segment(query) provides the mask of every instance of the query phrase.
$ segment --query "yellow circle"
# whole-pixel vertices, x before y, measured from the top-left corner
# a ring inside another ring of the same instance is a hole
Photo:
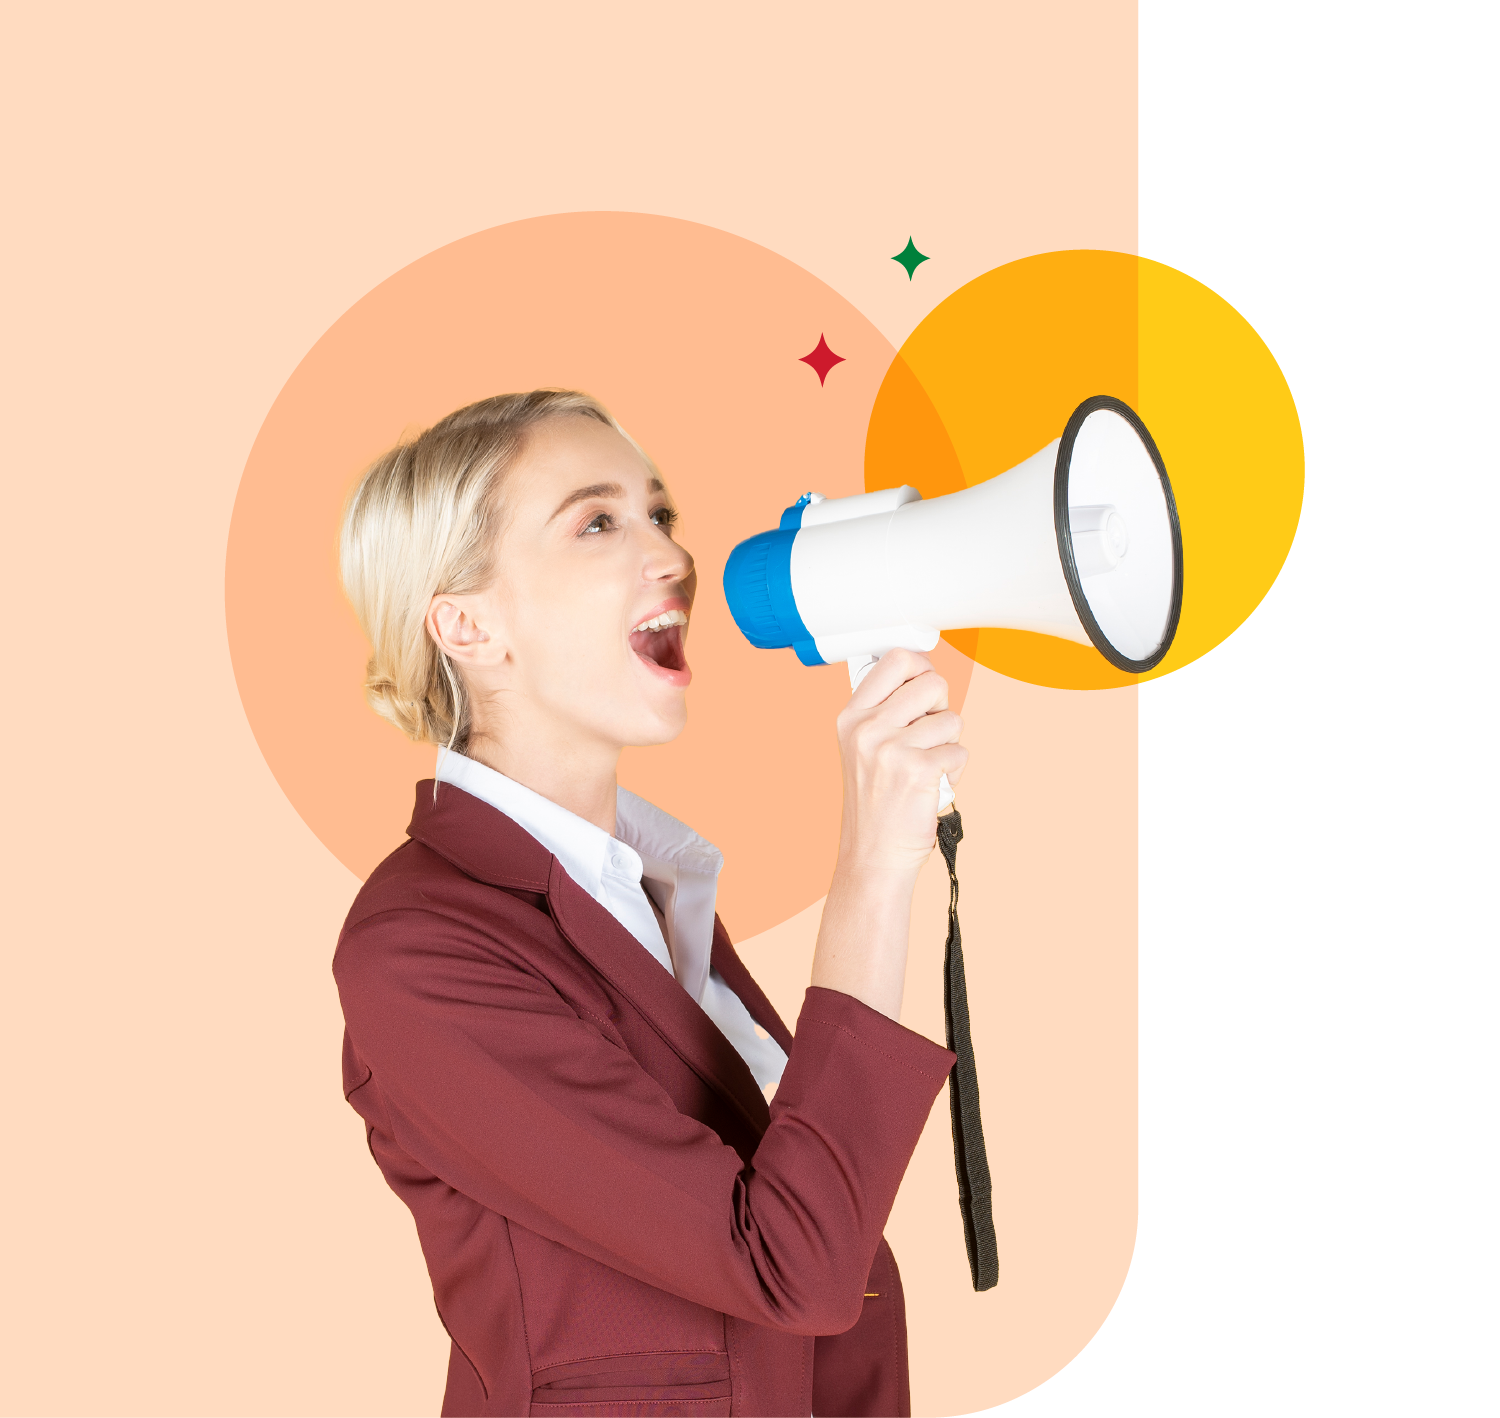
[[[932,498],[1000,475],[1059,437],[1074,407],[1093,395],[1112,394],[1137,410],[1159,448],[1177,501],[1184,553],[1183,609],[1173,646],[1155,669],[1137,676],[1114,669],[1093,647],[1005,627],[950,631],[943,637],[984,665],[1017,679],[1058,688],[1107,688],[1163,675],[1205,654],[1242,624],[1270,588],[1290,549],[1301,509],[1304,453],[1295,404],[1275,360],[1248,322],[1209,288],[1170,267],[1125,253],[1086,250],[1046,253],[998,267],[957,290],[925,318],[899,351],[878,393],[866,437],[866,490],[910,484]]]

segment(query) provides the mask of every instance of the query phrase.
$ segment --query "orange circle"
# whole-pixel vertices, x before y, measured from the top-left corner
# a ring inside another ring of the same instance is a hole
[[[959,289],[932,311],[905,342],[877,396],[866,440],[866,490],[911,483],[930,498],[998,476],[1058,438],[1074,408],[1093,395],[1114,395],[1139,412],[1161,452],[1177,503],[1183,544],[1183,607],[1176,637],[1160,664],[1139,676],[1114,669],[1093,647],[1002,626],[949,632],[944,638],[989,668],[1036,685],[1072,689],[1106,688],[1157,677],[1204,655],[1242,624],[1272,585],[1289,551],[1298,522],[1303,488],[1303,448],[1295,404],[1272,354],[1245,319],[1210,289],[1171,267],[1121,252],[1081,250],[1040,254],[996,268]]]
[[[722,595],[722,565],[736,541],[775,524],[782,508],[811,487],[835,497],[861,490],[861,446],[873,399],[894,351],[854,306],[796,264],[745,239],[686,221],[635,214],[579,213],[530,219],[475,234],[417,260],[362,298],[317,343],[292,374],[266,418],[247,462],[235,504],[226,564],[226,610],[233,665],[248,718],[272,772],[311,830],[361,878],[403,839],[415,780],[432,774],[434,749],[409,743],[368,709],[360,692],[368,649],[338,584],[335,543],[343,499],[366,465],[403,436],[484,395],[543,386],[581,387],[601,399],[657,461],[684,514],[680,537],[697,559],[700,586],[689,647],[694,673],[688,730],[671,746],[625,752],[620,781],[690,824],[725,851],[719,907],[732,934],[742,939],[787,919],[826,892],[839,834],[839,767],[833,722],[849,691],[843,666],[806,670],[790,652],[754,651],[734,627]],[[801,359],[822,337],[843,359],[822,383]],[[943,661],[960,703],[971,663],[952,653]]]

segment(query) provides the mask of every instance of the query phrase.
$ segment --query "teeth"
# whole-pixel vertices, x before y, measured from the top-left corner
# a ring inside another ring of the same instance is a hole
[[[655,617],[636,626],[630,633],[637,633],[643,631],[658,631],[671,626],[685,626],[688,622],[688,615],[680,610],[672,610]]]

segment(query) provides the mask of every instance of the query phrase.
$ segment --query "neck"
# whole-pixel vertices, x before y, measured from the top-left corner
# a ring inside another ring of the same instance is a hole
[[[509,723],[504,732],[495,732],[483,723],[476,723],[465,751],[466,755],[501,773],[612,835],[616,825],[617,770],[621,749],[615,746],[569,737],[544,722],[523,728]]]

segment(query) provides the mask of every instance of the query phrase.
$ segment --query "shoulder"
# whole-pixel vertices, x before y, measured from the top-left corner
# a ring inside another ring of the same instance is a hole
[[[382,861],[357,894],[342,927],[332,966],[338,980],[374,968],[384,973],[399,966],[446,957],[511,963],[530,969],[532,962],[556,948],[556,934],[543,893],[498,886],[476,879],[431,848],[409,839]]]
[[[545,899],[541,892],[511,892],[477,879],[436,850],[410,837],[377,866],[355,897],[344,925],[345,932],[382,912],[415,908],[444,910],[481,900],[492,906],[504,906],[493,897],[528,901],[534,905]]]

